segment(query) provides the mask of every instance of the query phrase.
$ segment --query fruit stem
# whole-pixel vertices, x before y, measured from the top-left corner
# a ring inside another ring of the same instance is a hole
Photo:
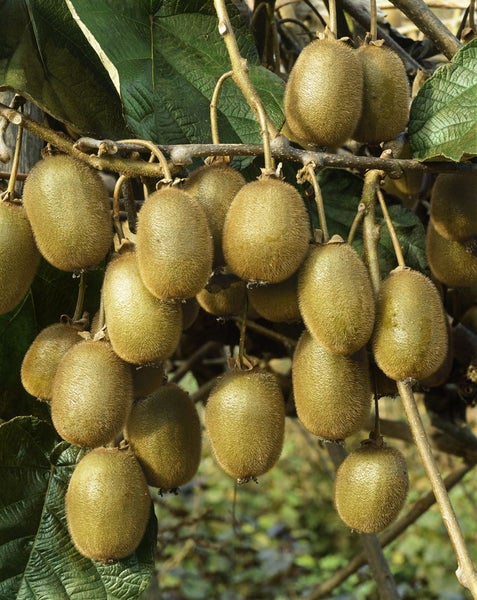
[[[470,0],[468,11],[468,19],[469,27],[475,35],[476,30],[475,13],[476,4],[475,6],[475,0]]]
[[[286,336],[261,325],[252,321],[247,320],[246,325],[249,329],[253,330],[273,340],[277,341],[281,343],[287,348],[292,349],[296,346],[297,342],[295,339]],[[242,324],[242,317],[231,317],[241,328]]]
[[[164,155],[160,149],[156,145],[149,141],[133,138],[135,139],[129,139],[121,140],[117,143],[134,144],[139,145],[144,147],[148,149],[158,160],[162,168],[164,177],[163,178],[164,183],[172,183],[173,179],[171,173],[168,163]]]
[[[350,246],[353,243],[355,235],[364,217],[365,213],[365,206],[363,202],[360,202],[358,206],[357,211],[354,218],[348,234],[347,242]]]
[[[246,342],[247,317],[248,311],[248,299],[246,295],[244,303],[244,307],[242,315],[240,322],[240,336],[239,341],[238,360],[240,369],[246,369],[245,341]]]
[[[76,322],[80,320],[83,314],[83,310],[84,302],[86,287],[86,279],[85,272],[81,270],[78,288],[78,293],[76,305],[72,321]]]
[[[217,107],[219,95],[223,84],[225,80],[233,76],[233,71],[228,71],[221,76],[217,82],[212,97],[210,104],[210,116],[211,128],[212,144],[219,144],[220,142],[218,126],[217,113]]]
[[[117,180],[114,189],[113,196],[112,213],[114,228],[118,237],[120,242],[125,238],[122,226],[120,220],[120,205],[119,200],[121,187],[127,178],[122,174]]]
[[[389,232],[398,264],[401,268],[406,266],[401,247],[394,225],[388,211],[387,206],[382,191],[378,185],[377,190],[377,194],[380,206],[383,213],[386,225]]]
[[[4,198],[11,200],[15,199],[14,198],[15,192],[15,187],[18,170],[19,166],[23,133],[23,126],[19,124],[16,139],[15,148],[7,190],[4,195]]]
[[[376,190],[379,180],[383,177],[384,172],[380,170],[371,170],[366,173],[362,193],[361,201],[365,208],[363,224],[364,259],[368,269],[374,293],[376,297],[379,292],[380,284],[381,280],[377,248],[380,232],[375,220],[376,194]]]
[[[431,484],[444,524],[446,528],[456,556],[458,564],[456,576],[461,585],[470,590],[474,598],[477,598],[477,574],[464,539],[461,529],[440,474],[438,467],[432,452],[412,390],[410,381],[398,381],[397,385],[400,396],[402,400],[407,419],[422,462]]]
[[[329,240],[329,234],[327,224],[326,217],[321,189],[315,171],[316,163],[310,162],[304,166],[303,170],[306,174],[306,178],[311,182],[314,190],[315,199],[318,215],[320,228],[323,233],[323,243],[327,243]],[[296,179],[299,180],[300,171]]]
[[[331,32],[336,39],[337,36],[337,15],[336,4],[335,0],[329,0],[328,2],[329,20],[329,28]]]
[[[377,11],[376,0],[370,0],[370,31],[371,41],[376,41],[377,39]]]

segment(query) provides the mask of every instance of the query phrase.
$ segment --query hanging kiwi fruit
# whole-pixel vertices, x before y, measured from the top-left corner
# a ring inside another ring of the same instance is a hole
[[[295,272],[292,276],[281,282],[273,284],[252,286],[248,288],[248,297],[252,308],[257,312],[259,316],[273,322],[279,323],[284,322],[289,323],[301,320],[301,314],[299,309],[298,296],[298,272]]]
[[[20,203],[0,200],[0,315],[4,314],[16,307],[26,294],[32,283],[40,261],[40,254],[35,243],[31,226],[25,210]]]
[[[164,492],[174,490],[190,481],[196,473],[200,462],[201,450],[201,425],[198,413],[190,396],[176,384],[166,383],[150,395],[134,404],[125,428],[125,437],[144,471],[148,484]]]
[[[145,477],[139,463],[129,448],[96,448],[82,457],[76,466],[69,482],[65,498],[65,510],[68,529],[75,547],[84,556],[94,561],[107,562],[127,557],[135,551],[143,538],[150,515],[151,499]]]
[[[215,458],[222,469],[232,477],[241,482],[253,480],[270,470],[279,459],[283,447],[285,420],[285,401],[277,380],[272,373],[260,369],[246,370],[232,369],[218,379],[208,398],[205,413],[205,427]]]
[[[227,287],[214,292],[210,292],[205,288],[199,292],[196,296],[197,301],[201,308],[208,313],[219,317],[223,317],[241,314],[244,309],[247,297],[247,291],[246,284],[243,280],[239,280],[232,283]]]
[[[113,230],[107,190],[98,173],[83,162],[67,155],[51,155],[36,163],[28,175],[24,185],[23,201],[39,251],[48,262],[58,269],[66,271],[79,271],[99,264],[105,257],[112,244]]]
[[[336,509],[342,521],[353,530],[363,533],[373,534],[381,532],[386,528],[396,519],[406,500],[409,485],[409,481],[406,460],[402,453],[396,448],[386,445],[381,438],[376,440],[368,439],[359,448],[353,451],[346,457],[337,470],[334,489],[334,501]]]
[[[373,330],[375,314],[375,300],[368,272],[362,260],[355,250],[338,236],[334,236],[327,244],[316,244],[311,247],[298,275],[298,298],[301,314],[309,332],[330,352],[347,355],[353,354],[365,345],[370,338]]]

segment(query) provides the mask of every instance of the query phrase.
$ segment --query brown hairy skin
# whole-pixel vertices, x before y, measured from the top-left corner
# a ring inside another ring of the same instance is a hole
[[[329,352],[305,330],[301,336],[295,349],[292,367],[292,378],[294,398],[298,417],[303,426],[313,434],[325,439],[342,440],[364,428],[370,413],[372,396],[367,355],[364,348],[350,357]]]
[[[125,558],[134,552],[139,545],[145,532],[150,515],[151,501],[146,481],[140,466],[130,449],[108,448],[97,448],[84,456],[77,464],[69,483],[65,498],[65,508],[68,529],[76,549],[83,555],[92,560],[104,562]]]
[[[373,330],[375,314],[375,300],[368,272],[363,262],[357,253],[349,244],[331,241],[327,244],[312,246],[298,274],[298,297],[301,314],[309,332],[326,348],[331,352],[347,355],[353,354],[366,344],[370,338]]]
[[[149,292],[141,279],[136,258],[136,253],[132,250],[127,250],[112,258],[108,265],[104,277],[102,293],[108,335],[115,353],[125,361],[135,364],[163,361],[173,354],[179,343],[182,332],[182,312],[180,303],[160,300]]]
[[[0,314],[4,314],[16,307],[26,294],[35,276],[40,259],[40,254],[35,243],[32,230],[24,208],[18,204],[0,201]]]
[[[233,199],[239,190],[245,185],[246,181],[240,173],[228,165],[222,162],[218,162],[209,166],[205,165],[193,171],[184,183],[184,190],[195,198],[202,206],[206,214],[214,245],[214,265],[225,265],[222,247],[222,235],[226,214]]]
[[[213,243],[205,212],[198,201],[181,189],[168,187],[151,194],[145,202],[138,214],[137,243],[136,251],[139,269],[143,282],[151,294],[163,300],[184,299],[193,297],[205,286],[212,271]]]
[[[277,283],[288,278],[297,270],[305,256],[310,238],[310,228],[308,216],[303,200],[297,190],[289,184],[279,179],[262,179],[246,184],[236,195],[228,211],[223,232],[223,249],[227,263],[234,273],[244,280]]]
[[[172,490],[189,482],[195,475],[199,466],[201,454],[201,425],[198,413],[189,395],[177,385],[169,383],[160,387],[152,394],[136,403],[131,412],[125,430],[125,437],[144,471],[148,485],[164,490]]]
[[[218,379],[208,398],[205,414],[205,425],[209,440],[216,460],[222,469],[231,476],[240,480],[246,480],[260,476],[270,470],[279,459],[283,445],[285,421],[285,401],[274,374],[259,370],[245,371],[231,370]]]
[[[24,206],[31,224],[37,245],[44,258],[59,270],[76,271],[96,265],[103,260],[111,246],[113,235],[112,223],[107,190],[97,172],[83,162],[66,155],[49,156],[35,164],[25,181],[23,197]]]
[[[224,316],[237,315],[243,312],[247,296],[246,283],[243,281],[238,281],[231,284],[228,288],[222,289],[215,293],[211,293],[205,288],[198,293],[196,298],[201,308],[210,314],[217,316]]]
[[[43,329],[36,337],[25,354],[21,367],[21,377],[22,385],[28,393],[40,400],[49,401],[52,396],[52,385],[59,364],[65,353],[75,344],[81,341],[78,328],[67,323],[57,323]]]
[[[290,73],[285,91],[284,106],[287,127],[300,142],[315,146],[338,147],[351,138],[360,117],[362,97],[362,68],[355,51],[343,42],[332,39],[321,39],[313,41],[303,49]]]
[[[409,484],[406,460],[400,451],[395,448],[384,445],[380,446],[370,443],[366,443],[349,454],[341,464],[336,474],[334,493],[334,500],[336,509],[343,522],[353,530],[364,533],[372,534],[381,532],[396,519],[406,500]]]
[[[131,365],[134,399],[144,398],[155,391],[159,387],[164,384],[167,380],[163,367],[159,364],[151,364],[147,365]]]
[[[440,173],[434,183],[431,194],[430,217],[434,227],[439,234],[449,240],[462,242],[477,237],[477,182],[475,176],[450,173]]]
[[[132,405],[133,393],[130,366],[123,362],[113,351],[109,343],[104,341],[85,340],[69,349],[63,357],[58,367],[53,384],[51,407],[52,422],[60,436],[67,441],[78,446],[94,448],[111,442],[122,430],[129,414]]]
[[[390,48],[368,44],[360,47],[355,53],[361,62],[363,70],[363,96],[361,116],[352,137],[361,143],[375,144],[393,139],[404,130],[409,120],[410,98],[410,88],[404,64],[396,53]]]
[[[377,366],[389,377],[397,381],[410,378],[419,380],[427,378],[438,370],[446,359],[449,341],[445,314],[438,291],[432,282],[424,274],[407,268],[399,267],[390,273],[382,283],[377,302],[376,323],[372,341],[373,352]]]
[[[301,318],[298,302],[298,296],[297,285],[298,287],[297,273],[295,272],[291,277],[281,282],[274,284],[255,286],[248,289],[248,297],[253,308],[257,312],[259,316],[273,322],[292,322],[299,321]]]

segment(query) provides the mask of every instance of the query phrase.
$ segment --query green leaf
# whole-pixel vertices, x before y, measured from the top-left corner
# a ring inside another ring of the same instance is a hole
[[[58,443],[57,434],[50,424],[31,417],[18,417],[0,425],[0,463],[2,471],[2,484],[0,491],[0,598],[27,600],[43,598],[61,600],[70,598],[80,600],[131,600],[137,598],[148,585],[154,566],[154,553],[156,542],[155,519],[152,513],[148,529],[137,551],[126,559],[106,564],[90,561],[77,552],[68,534],[64,505],[64,496],[81,449],[64,442]]]
[[[48,0],[4,0],[0,5],[0,38],[2,42],[0,53],[0,87],[14,90],[32,101],[56,119],[82,132],[105,137],[123,136],[126,130],[119,97],[112,84],[106,71],[74,21],[65,3]]]
[[[413,157],[419,160],[447,160],[460,161],[477,156],[477,39],[474,39],[458,51],[450,63],[442,66],[426,81],[412,103],[409,126],[408,128]]]
[[[102,59],[120,91],[128,124],[137,136],[160,143],[206,143],[211,141],[209,107],[214,88],[220,76],[230,70],[230,62],[224,43],[219,34],[217,18],[212,1],[186,0],[153,0],[149,2],[102,0],[68,0],[68,4],[94,47],[101,50]],[[260,66],[253,42],[234,6],[229,1],[228,6],[242,56],[248,60],[252,80],[263,100],[271,118],[278,128],[283,123],[282,102],[284,83],[279,77]],[[250,109],[235,84],[230,79],[225,82],[218,103],[218,123],[221,142],[260,142],[260,129]]]

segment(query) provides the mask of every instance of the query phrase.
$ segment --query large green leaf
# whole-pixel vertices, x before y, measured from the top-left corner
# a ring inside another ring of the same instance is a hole
[[[55,118],[84,133],[95,134],[104,137],[123,136],[126,130],[119,97],[106,71],[74,21],[64,2],[57,0],[0,0],[0,88],[11,89],[30,99]]]
[[[460,161],[477,156],[477,38],[457,52],[450,63],[442,66],[426,81],[412,103],[409,126],[410,142],[414,158],[421,160],[447,160]]]
[[[154,566],[154,552],[156,544],[155,518],[152,514],[146,534],[137,551],[127,559],[103,564],[86,559],[78,553],[72,543],[67,530],[64,506],[64,495],[81,449],[59,441],[55,431],[48,423],[29,417],[18,417],[0,425],[0,460],[2,479],[0,490],[0,599],[36,600],[40,598],[60,600],[72,599],[79,600],[131,600],[138,597],[148,585]]]
[[[120,92],[127,122],[136,135],[160,143],[206,143],[211,141],[209,111],[209,105],[216,82],[222,74],[230,70],[230,61],[223,41],[218,32],[218,23],[212,1],[186,0],[124,0],[120,3],[114,0],[67,0],[70,7],[80,21],[86,36],[97,50]],[[228,4],[242,56],[248,60],[252,80],[262,98],[273,121],[278,127],[283,123],[282,104],[284,84],[280,78],[260,66],[253,42],[233,5]],[[236,86],[229,80],[225,84],[219,100],[218,122],[221,142],[260,142],[260,130],[250,109]]]

